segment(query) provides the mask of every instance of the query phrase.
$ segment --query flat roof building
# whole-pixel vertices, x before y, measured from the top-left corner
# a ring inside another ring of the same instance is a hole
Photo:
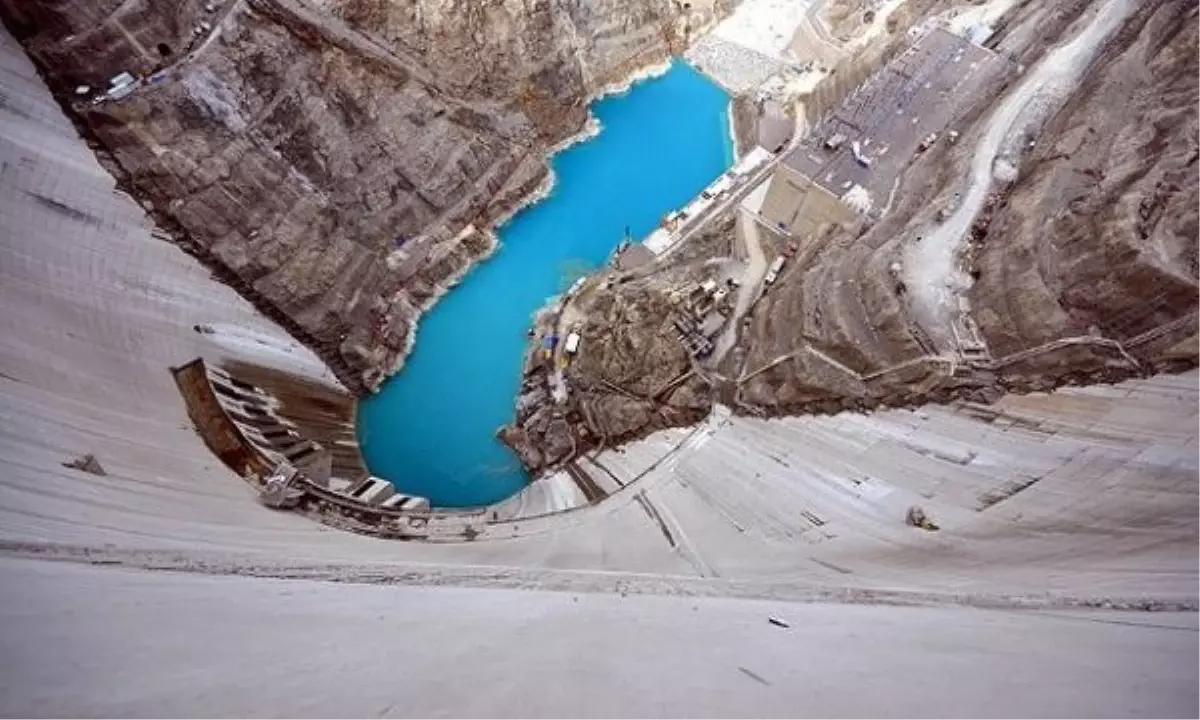
[[[773,229],[797,238],[805,238],[816,235],[824,225],[841,224],[853,221],[856,216],[854,210],[836,195],[785,164],[781,164],[771,178],[759,212],[761,218]]]
[[[564,347],[565,352],[572,355],[578,352],[581,340],[581,337],[578,332],[571,331],[567,337]]]
[[[815,234],[824,224],[849,222],[855,215],[877,217],[885,211],[894,187],[914,156],[936,142],[961,110],[975,104],[1010,67],[1007,59],[941,28],[934,28],[914,41],[912,45],[854,90],[837,108],[818,121],[778,168],[762,203],[761,214],[766,223],[797,238]]]
[[[1008,62],[994,53],[942,28],[933,28],[852,92],[836,110],[819,121],[783,163],[840,198],[857,185],[866,191],[872,213],[883,212],[894,184],[928,136],[938,137],[960,110],[974,104],[1008,68]]]

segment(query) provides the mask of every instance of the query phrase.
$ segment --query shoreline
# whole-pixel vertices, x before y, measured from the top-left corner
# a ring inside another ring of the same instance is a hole
[[[674,58],[668,59],[642,68],[634,72],[624,80],[608,83],[595,92],[589,95],[585,103],[588,107],[588,116],[582,129],[548,147],[543,162],[547,169],[547,176],[538,186],[507,211],[496,218],[490,225],[491,232],[497,232],[522,211],[544,200],[552,193],[558,179],[551,163],[554,157],[576,145],[594,138],[603,132],[603,125],[592,111],[591,105],[608,97],[622,95],[632,90],[634,86],[641,82],[663,76],[670,71]]]
[[[737,123],[734,111],[734,106],[735,96],[731,95],[726,112],[728,132],[728,137],[733,163],[731,164],[736,164],[743,154],[740,152],[737,129]]]
[[[593,103],[611,96],[624,94],[628,92],[637,84],[643,81],[663,76],[669,72],[674,61],[674,56],[669,56],[665,60],[645,66],[633,72],[625,79],[608,83],[602,86],[589,96],[587,103],[589,106]]]
[[[356,446],[363,466],[371,471],[363,453],[358,431],[358,414],[360,404],[365,397],[378,395],[387,383],[402,372],[410,355],[415,349],[420,327],[426,316],[444,296],[460,284],[476,267],[489,260],[502,249],[501,230],[519,214],[550,197],[557,183],[557,177],[552,164],[554,158],[577,144],[593,139],[603,132],[603,125],[593,111],[593,104],[609,97],[624,95],[640,83],[666,75],[672,68],[676,58],[669,55],[665,60],[642,67],[621,80],[603,85],[586,99],[587,119],[581,129],[547,148],[541,161],[546,169],[546,175],[540,183],[511,207],[481,228],[470,223],[462,232],[469,228],[486,236],[489,246],[484,253],[466,263],[462,269],[437,286],[434,292],[420,306],[414,306],[415,312],[406,336],[405,349],[391,370],[384,374],[377,384],[367,388],[367,392],[353,398],[353,408]],[[550,297],[531,314],[535,318],[557,299],[562,298],[562,292]],[[730,123],[730,139],[735,162],[737,155],[737,146],[733,139],[733,129]],[[526,471],[529,484],[535,482],[540,478]]]
[[[535,189],[528,193],[511,208],[490,222],[485,229],[475,229],[489,238],[489,246],[486,252],[468,263],[461,271],[450,277],[444,285],[440,285],[426,301],[418,306],[406,338],[406,349],[391,371],[387,372],[378,384],[369,388],[367,394],[376,395],[389,380],[400,373],[414,349],[421,320],[444,295],[461,283],[475,267],[491,258],[502,246],[499,231],[521,212],[548,198],[552,193],[558,180],[551,163],[556,155],[597,136],[603,131],[603,125],[591,110],[591,104],[611,96],[625,94],[640,82],[660,77],[670,71],[674,58],[669,56],[666,60],[643,67],[623,80],[606,84],[587,98],[588,116],[582,129],[548,147],[542,160],[546,168],[546,176]],[[359,398],[355,398],[355,412],[357,417],[357,406]]]
[[[448,277],[446,283],[437,285],[434,291],[426,301],[415,307],[416,313],[406,336],[406,350],[398,359],[395,369],[385,375],[378,385],[368,389],[368,393],[356,397],[354,405],[356,419],[359,400],[368,394],[373,396],[378,394],[384,384],[401,372],[415,346],[421,318],[434,307],[443,296],[462,282],[465,277],[479,264],[489,259],[499,250],[501,244],[497,235],[493,229],[480,230],[471,224],[460,233],[460,237],[469,230],[483,235],[488,241],[488,249],[477,258],[466,263],[462,270]]]
[[[540,183],[510,208],[489,223],[488,231],[495,234],[522,211],[548,198],[552,192],[557,182],[557,177],[550,161],[558,154],[579,143],[585,142],[599,135],[604,127],[591,112],[589,107],[588,118],[582,129],[549,147],[542,162],[546,169],[546,175]]]

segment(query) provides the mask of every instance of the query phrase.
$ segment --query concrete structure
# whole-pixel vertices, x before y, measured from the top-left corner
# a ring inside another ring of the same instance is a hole
[[[286,464],[303,472],[308,479],[324,487],[329,487],[332,479],[331,455],[318,444],[300,435],[292,423],[279,417],[275,410],[279,403],[262,389],[238,380],[219,368],[207,365],[201,358],[171,370],[193,423],[210,448],[231,469],[244,476],[251,474],[263,478],[281,464]],[[357,478],[338,478],[343,487]]]
[[[785,114],[782,107],[776,102],[768,100],[764,104],[763,112],[758,122],[758,145],[774,153],[782,152],[791,140],[796,130],[796,121]]]
[[[606,498],[590,506],[564,471],[481,515],[408,517],[430,542],[397,542],[334,530],[300,514],[271,510],[197,436],[169,370],[193,359],[252,358],[328,384],[328,371],[191,258],[160,239],[135,202],[119,191],[61,114],[10,37],[0,37],[0,397],[0,714],[9,715],[890,715],[1197,715],[1197,374],[1005,399],[990,408],[965,405],[768,421],[717,413],[698,427],[662,431],[645,440],[579,461]],[[905,512],[918,504],[942,529],[931,533],[905,525]],[[70,461],[90,452],[107,474],[80,471]]]
[[[429,512],[431,508],[428,499],[421,497],[395,493],[386,498],[379,506],[383,508],[417,512]]]
[[[785,160],[788,165],[837,195],[855,184],[866,188],[879,207],[885,205],[888,193],[924,138],[933,133],[941,133],[960,109],[971,105],[994,80],[1010,68],[1007,60],[942,28],[933,28],[915,40],[912,45],[847,97],[837,109],[814,126],[802,144]],[[836,149],[826,148],[825,141],[839,133],[847,139]],[[854,160],[856,142],[866,163]]]
[[[927,32],[854,91],[831,113],[818,121],[777,170],[761,211],[765,221],[800,238],[813,234],[826,223],[845,222],[856,214],[876,216],[885,210],[898,179],[926,138],[942,133],[961,109],[970,106],[991,83],[1009,69],[1007,62],[994,53],[939,27]],[[834,198],[850,213],[836,209]]]
[[[668,214],[662,226],[657,227],[641,244],[657,258],[673,250],[688,233],[700,227],[711,217],[729,206],[730,197],[754,190],[748,183],[761,184],[761,180],[754,177],[756,172],[760,172],[774,157],[769,151],[757,146],[742,157],[735,165],[715,180],[682,209]]]
[[[363,480],[355,487],[348,490],[347,495],[367,505],[380,505],[395,495],[395,487],[389,482],[376,477],[368,477]]]
[[[402,717],[506,717],[798,716],[869,717],[931,709],[930,714],[1008,716],[1069,716],[1086,705],[1116,716],[1143,716],[1183,709],[1170,703],[1195,667],[1177,661],[1196,643],[1190,615],[1158,614],[1141,622],[1104,622],[1103,614],[1083,612],[1028,615],[959,609],[782,605],[774,602],[465,589],[370,586],[146,573],[3,559],[0,573],[8,582],[0,616],[7,649],[24,661],[5,667],[5,714],[122,716],[155,713],[163,715]],[[54,618],[56,642],[37,643],[20,627],[36,602],[39,618]],[[206,642],[191,643],[184,620],[205,628]],[[80,592],[97,598],[88,614],[77,613]],[[72,675],[50,678],[39,669],[70,666]],[[792,629],[771,626],[767,615],[784,617]],[[139,637],[136,653],[112,655]],[[195,675],[178,673],[183,667],[212,669]],[[970,646],[984,641],[993,649],[983,654]],[[1071,691],[1082,686],[1092,690],[1085,699]]]
[[[805,15],[814,11],[819,4],[801,0],[744,0],[739,2],[732,13],[690,47],[685,55],[688,61],[700,68],[732,93],[750,92],[760,87],[764,82],[792,65],[795,59],[788,50],[795,29],[803,22]]]
[[[752,175],[754,171],[761,167],[772,159],[772,153],[768,150],[760,146],[756,146],[743,156],[728,172],[734,176],[745,177]]]
[[[785,164],[780,164],[768,182],[768,188],[759,209],[759,216],[770,226],[794,237],[808,239],[817,236],[823,227],[851,222],[856,216],[854,209],[837,195],[805,176],[792,169]]]

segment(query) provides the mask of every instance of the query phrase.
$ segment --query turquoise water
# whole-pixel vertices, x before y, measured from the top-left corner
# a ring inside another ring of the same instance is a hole
[[[591,106],[602,126],[600,135],[557,154],[550,162],[558,179],[550,196],[518,214],[499,230],[501,248],[489,259],[477,266],[420,321],[415,348],[401,373],[387,381],[377,395],[364,398],[359,406],[357,435],[370,472],[393,482],[401,492],[428,497],[435,507],[473,507],[504,499],[522,488],[528,480],[515,455],[493,437],[496,429],[512,419],[532,314],[552,296],[564,291],[580,273],[601,266],[625,235],[625,227],[638,239],[649,234],[667,212],[682,207],[733,163],[727,117],[728,95],[687,64],[676,61],[665,75],[639,83],[627,93],[599,100]]]

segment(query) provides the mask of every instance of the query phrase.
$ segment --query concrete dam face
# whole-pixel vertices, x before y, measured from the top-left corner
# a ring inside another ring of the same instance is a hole
[[[289,716],[775,716],[816,715],[1196,716],[1197,710],[1198,377],[1195,370],[1002,398],[772,419],[716,408],[696,424],[662,429],[619,447],[601,447],[496,506],[463,513],[438,512],[399,494],[366,508],[378,486],[336,484],[361,469],[343,373],[298,340],[312,326],[265,318],[246,291],[170,241],[173,235],[120,186],[73,126],[16,39],[0,32],[0,560],[0,713],[6,716],[146,715]],[[280,464],[303,470],[300,484],[270,484]],[[264,506],[273,492],[288,509]]]

